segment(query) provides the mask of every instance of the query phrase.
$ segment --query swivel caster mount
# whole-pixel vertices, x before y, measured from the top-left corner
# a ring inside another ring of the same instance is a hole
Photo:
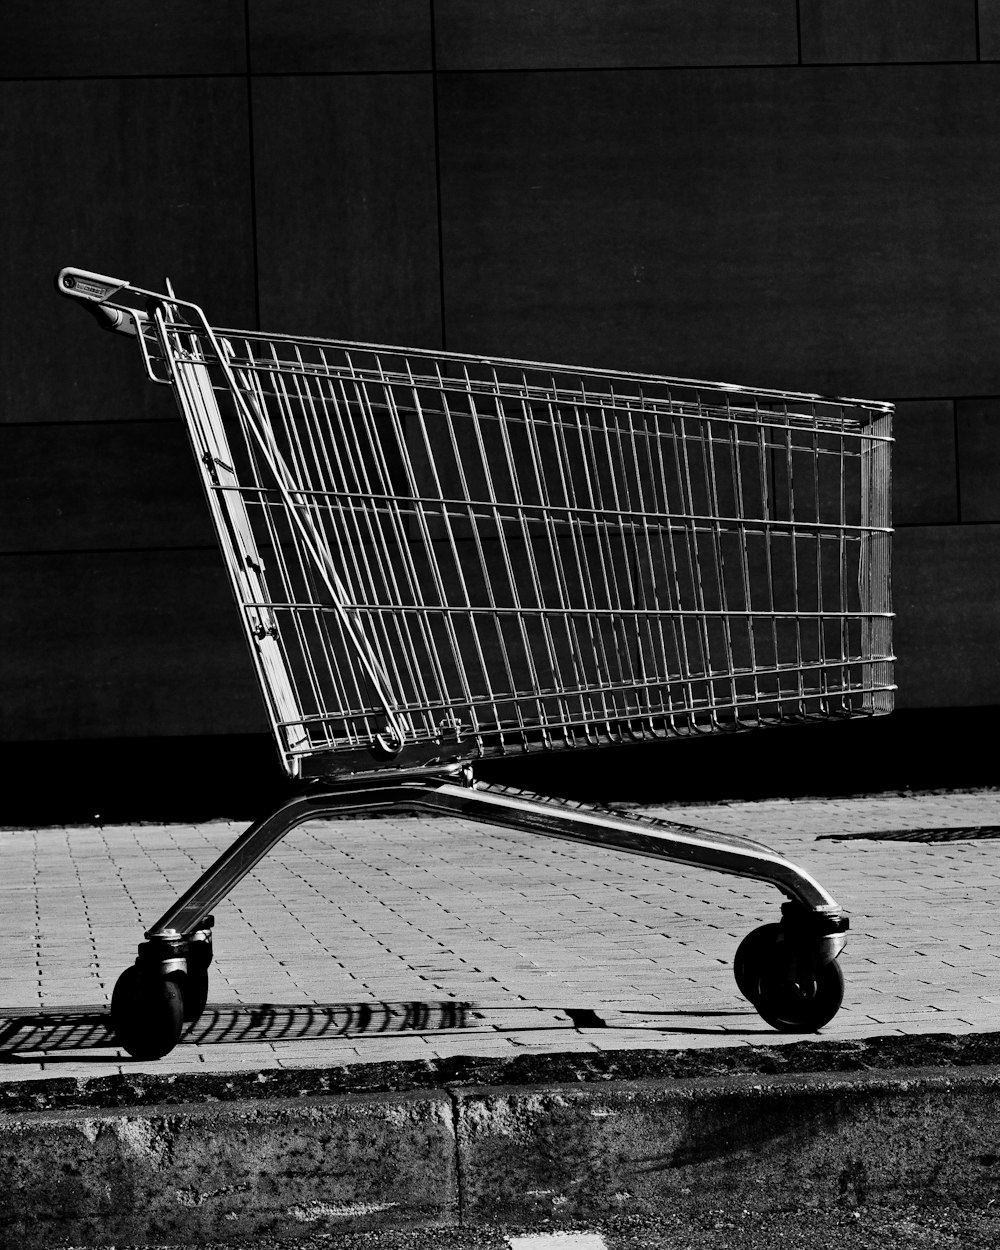
[[[195,1023],[204,1010],[208,991],[208,969],[212,958],[211,921],[209,917],[203,928],[187,936],[157,935],[141,944],[136,962],[122,973],[115,986],[110,1007],[111,1024],[117,1041],[134,1059],[151,1060],[162,1058],[176,1046],[186,1025]]]
[[[844,977],[837,958],[846,940],[847,917],[811,912],[797,903],[785,903],[782,922],[765,925],[751,932],[738,947],[734,962],[734,975],[740,992],[750,1001],[764,1021],[781,1033],[816,1032],[832,1020],[842,1004],[844,993]]]

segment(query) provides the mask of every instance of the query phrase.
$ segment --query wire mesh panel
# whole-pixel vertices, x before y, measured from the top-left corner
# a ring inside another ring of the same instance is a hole
[[[434,760],[755,726],[777,721],[889,711],[892,697],[889,597],[889,460],[891,408],[887,405],[418,351],[200,329],[159,312],[156,330],[209,482],[217,523],[287,767],[294,773],[335,773]]]

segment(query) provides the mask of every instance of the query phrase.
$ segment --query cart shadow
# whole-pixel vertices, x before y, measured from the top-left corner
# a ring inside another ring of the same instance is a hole
[[[319,1005],[207,1005],[199,1020],[186,1028],[181,1041],[188,1044],[267,1043],[295,1040],[324,1040],[402,1033],[423,1033],[455,1030],[470,1027],[470,1004],[448,1000],[439,1002],[378,1002]],[[83,1007],[46,1009],[32,1014],[0,1014],[0,1063],[18,1062],[20,1057],[40,1053],[77,1052],[118,1047],[107,1011]]]
[[[740,1012],[686,1011],[658,1013],[642,1012],[642,1020],[630,1025],[620,1012],[611,1024],[589,1008],[492,1007],[451,1000],[440,1001],[376,1002],[317,1005],[208,1005],[199,1020],[185,1029],[181,1044],[210,1045],[344,1039],[407,1034],[429,1034],[474,1030],[484,1034],[560,1031],[574,1032],[582,1028],[633,1028],[682,1034],[716,1034],[727,1031],[722,1025],[702,1027],[679,1023],[677,1018],[696,1015],[704,1020],[717,1015],[731,1020]],[[59,1062],[62,1055],[77,1062],[108,1062],[107,1050],[118,1050],[107,1011],[86,1006],[44,1009],[33,1013],[0,1013],[0,1064],[35,1062],[43,1054],[46,1062]],[[101,1055],[86,1056],[86,1051],[101,1051]]]

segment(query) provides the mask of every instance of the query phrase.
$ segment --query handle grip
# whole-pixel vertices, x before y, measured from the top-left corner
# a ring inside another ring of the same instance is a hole
[[[122,291],[131,289],[128,281],[72,267],[64,267],[56,277],[56,287],[61,294],[85,301],[85,305],[95,317],[102,328],[134,336],[138,334],[138,322],[146,320],[146,314],[137,309],[104,304]]]
[[[128,281],[111,277],[72,267],[65,267],[59,273],[56,279],[56,285],[59,292],[65,295],[98,303],[103,302],[130,285]]]

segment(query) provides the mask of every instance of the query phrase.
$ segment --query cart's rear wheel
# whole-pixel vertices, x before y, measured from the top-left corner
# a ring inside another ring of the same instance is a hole
[[[758,993],[759,972],[772,958],[780,925],[776,923],[764,925],[754,930],[743,939],[735,953],[733,971],[739,992],[753,1004]]]
[[[119,978],[113,992],[110,1011],[112,1025],[117,1041],[134,1058],[142,1060],[158,1059],[170,1052],[179,1040],[184,1022],[184,998],[180,984],[181,974],[164,974],[154,966],[143,966],[137,963],[126,969]]]
[[[843,973],[836,959],[821,964],[808,957],[801,940],[792,939],[777,923],[756,929],[741,943],[734,961],[734,972],[738,987],[754,1006],[764,1021],[780,1032],[815,1032],[833,1019],[842,1004],[844,992]]]

